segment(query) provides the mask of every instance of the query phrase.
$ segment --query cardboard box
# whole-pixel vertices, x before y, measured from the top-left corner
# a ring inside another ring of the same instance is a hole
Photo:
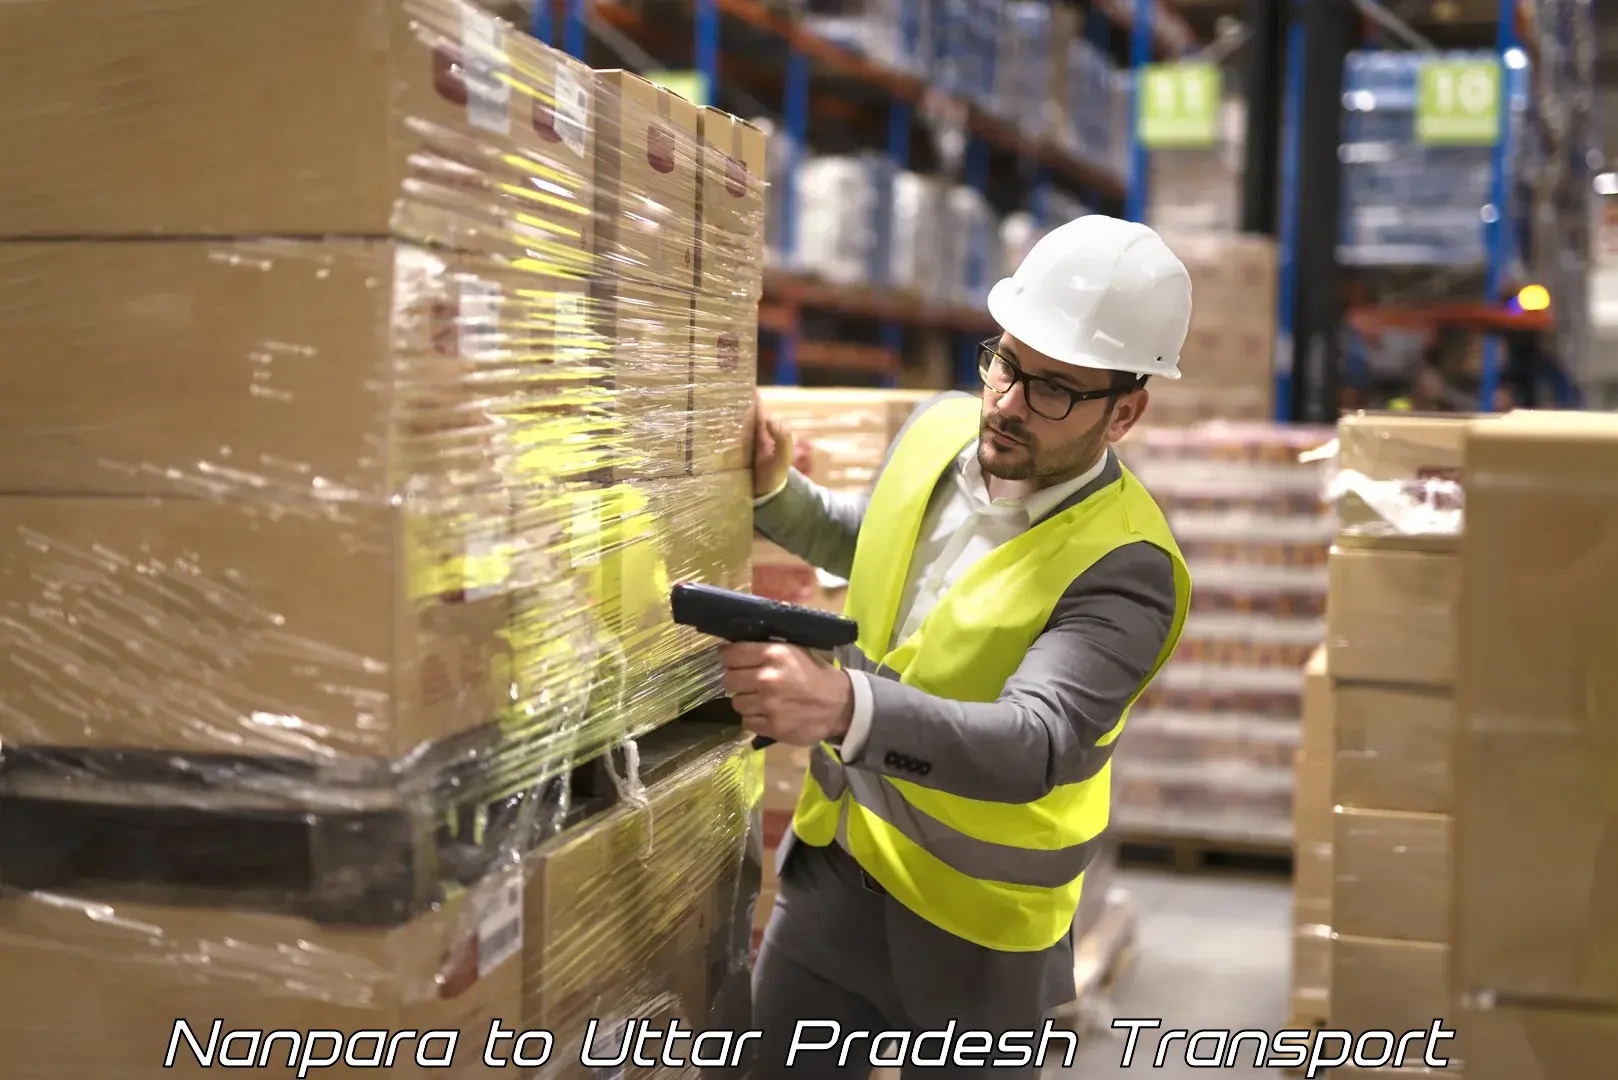
[[[1464,440],[1467,429],[1477,418],[1472,416],[1449,414],[1422,415],[1401,413],[1378,413],[1360,412],[1340,418],[1337,428],[1339,469],[1355,471],[1375,481],[1424,480],[1445,480],[1460,483],[1462,473]]]
[[[1289,1024],[1325,1025],[1331,1015],[1331,939],[1328,927],[1312,924],[1295,927],[1292,941],[1291,992]]]
[[[694,314],[690,293],[629,280],[614,279],[594,281],[591,289],[609,356],[610,405],[616,432],[621,435],[623,450],[611,463],[614,477],[625,480],[645,480],[686,476],[693,471],[696,393],[699,378],[694,351]]]
[[[1330,841],[1332,834],[1332,752],[1335,717],[1326,647],[1322,644],[1312,655],[1305,669],[1300,741],[1297,755],[1294,806],[1294,835],[1298,841]]]
[[[1518,999],[1618,1005],[1618,801],[1613,781],[1618,772],[1618,613],[1610,601],[1618,588],[1618,415],[1520,412],[1470,429],[1467,444],[1468,529],[1462,555],[1463,584],[1459,705],[1461,728],[1456,800],[1457,882],[1456,973],[1462,992],[1489,990]],[[1512,873],[1501,874],[1501,852],[1511,851]]]
[[[1273,354],[1275,338],[1273,320],[1257,325],[1203,319],[1194,322],[1182,351],[1182,363],[1188,387],[1247,387],[1262,388],[1274,381]],[[1205,302],[1199,295],[1196,300],[1199,305]],[[1159,387],[1152,385],[1148,389],[1155,392]],[[1251,297],[1243,303],[1252,304]]]
[[[605,421],[584,417],[574,399],[600,364],[599,338],[581,286],[517,268],[515,254],[453,255],[390,241],[174,241],[128,243],[76,242],[0,244],[0,332],[24,362],[7,366],[0,395],[0,492],[102,495],[181,495],[254,501],[265,508],[346,500],[382,504],[405,487],[436,492],[515,486],[526,481],[518,452],[530,423],[550,424],[566,408],[588,444],[609,449],[617,435]],[[543,438],[562,446],[562,435],[547,431]],[[568,464],[549,454],[547,468]]]
[[[1435,686],[1452,685],[1455,675],[1455,628],[1461,569],[1450,541],[1423,542],[1412,539],[1378,540],[1341,537],[1332,549],[1329,562],[1327,632],[1332,678],[1341,681],[1362,681]]]
[[[500,587],[470,577],[463,556],[471,547],[509,542],[509,507],[472,500],[439,510],[419,502],[397,509],[334,503],[323,516],[211,501],[102,498],[0,497],[0,613],[0,741],[17,744],[323,759],[331,755],[396,759],[419,747],[496,721],[508,696],[509,662],[504,638],[510,603]]]
[[[1198,322],[1210,325],[1217,321],[1229,324],[1242,320],[1253,326],[1273,325],[1279,276],[1279,249],[1274,239],[1260,235],[1210,231],[1194,232],[1160,229],[1166,242],[1186,266],[1192,280]]]
[[[692,471],[701,474],[750,469],[753,438],[752,420],[758,372],[757,300],[736,302],[699,295],[697,300],[692,355],[694,374],[692,404]]]
[[[732,950],[745,947],[745,928],[731,926],[739,910],[737,891],[751,888],[738,874],[752,816],[745,746],[730,739],[648,786],[646,806],[624,803],[561,834],[527,858],[522,1018],[527,1027],[551,1029],[557,1036],[557,1062],[576,1061],[591,1019],[598,1021],[594,1046],[598,1054],[613,1049],[614,1034],[627,1019],[678,1018],[686,1028],[706,1026],[718,979],[713,962],[736,963]],[[589,1075],[575,1065],[566,1075]]]
[[[1468,1077],[1472,1080],[1604,1080],[1612,1074],[1613,1061],[1618,1060],[1618,1013],[1570,1011],[1553,1009],[1503,1007],[1485,1010],[1466,1009],[1459,1018],[1461,1038],[1468,1054]]]
[[[1451,935],[1452,820],[1445,815],[1407,814],[1338,808],[1333,853],[1332,925],[1335,932],[1356,937],[1448,943]]]
[[[1293,918],[1295,926],[1319,925],[1332,926],[1333,870],[1333,842],[1329,840],[1294,840]]]
[[[1337,501],[1339,525],[1346,532],[1431,532],[1445,524],[1436,512],[1460,513],[1464,505],[1460,489],[1463,439],[1468,426],[1479,418],[1452,414],[1426,415],[1375,413],[1359,413],[1343,417],[1338,423],[1338,470],[1357,473],[1374,485],[1376,509],[1359,491],[1351,491]]]
[[[1453,809],[1455,740],[1458,732],[1453,694],[1443,689],[1341,683],[1335,690],[1335,802],[1353,808],[1443,814]]]
[[[0,4],[0,142],[30,150],[0,159],[0,236],[403,236],[458,247],[475,235],[514,229],[528,231],[548,257],[577,268],[591,249],[594,162],[591,71],[459,0],[407,0],[379,5],[290,0],[250,8],[208,0],[179,0],[156,9],[142,0],[105,0],[95,15],[120,27],[118,35],[78,33],[53,4]],[[531,197],[535,175],[547,177],[546,198]]]
[[[1375,1029],[1402,1032],[1430,1029],[1434,1020],[1443,1020],[1446,1027],[1453,1027],[1455,1014],[1448,972],[1448,947],[1441,944],[1382,940],[1336,935],[1332,941],[1331,1027],[1358,1032]]]
[[[106,896],[9,895],[0,902],[0,968],[29,976],[0,979],[0,1035],[9,1080],[72,1080],[95,1075],[138,1079],[213,1075],[219,1068],[203,1068],[182,1036],[173,1068],[163,1066],[177,1018],[185,1020],[205,1053],[215,1020],[222,1021],[220,1040],[234,1030],[370,1032],[456,1030],[452,1067],[420,1070],[420,1075],[482,1076],[484,1043],[495,1019],[508,1030],[522,1027],[521,886],[500,874],[401,927],[386,930],[328,927],[285,915],[184,907]],[[412,1076],[418,1047],[432,1060],[445,1054],[449,1039],[400,1043],[396,1065]],[[272,1075],[295,1076],[285,1065],[291,1042],[285,1035],[254,1048],[270,1057]],[[350,1042],[358,1061],[387,1049],[387,1036]],[[239,1062],[250,1052],[250,1039],[241,1035],[218,1049]],[[358,1077],[376,1070],[338,1065],[310,1075]],[[317,1048],[331,1052],[331,1039]]]
[[[766,184],[768,175],[766,135],[760,128],[710,106],[699,113],[702,147],[697,189],[701,226],[698,254],[698,297],[719,301],[719,310],[751,312],[762,294]]]
[[[699,132],[699,109],[681,96],[625,70],[597,71],[597,165],[596,169],[597,271],[608,283],[633,282],[665,292],[670,309],[690,300],[695,293]]]

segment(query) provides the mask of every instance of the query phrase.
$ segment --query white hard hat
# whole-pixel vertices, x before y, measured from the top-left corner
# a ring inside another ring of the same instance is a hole
[[[1171,379],[1180,378],[1178,363],[1188,332],[1192,307],[1191,282],[1185,266],[1156,232],[1144,225],[1100,215],[1080,217],[1049,232],[1032,247],[1012,276],[998,282],[987,297],[990,315],[1011,337],[1056,361],[1076,366]]]

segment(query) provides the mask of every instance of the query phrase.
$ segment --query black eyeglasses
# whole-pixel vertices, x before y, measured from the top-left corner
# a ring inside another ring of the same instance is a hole
[[[1031,376],[996,351],[997,340],[991,339],[981,344],[979,355],[980,378],[987,388],[999,394],[1009,393],[1017,383],[1023,384],[1029,408],[1038,415],[1052,421],[1065,420],[1076,405],[1084,402],[1119,397],[1140,387],[1142,380],[1135,380],[1127,386],[1076,391],[1038,376]]]

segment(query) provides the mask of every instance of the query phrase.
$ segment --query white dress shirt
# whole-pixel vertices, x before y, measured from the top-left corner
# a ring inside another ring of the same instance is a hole
[[[978,561],[1003,544],[1022,534],[1099,476],[1109,458],[1105,452],[1089,470],[1073,479],[1047,488],[1003,482],[1013,495],[992,499],[977,456],[978,443],[975,439],[959,456],[935,490],[922,523],[897,612],[890,650],[914,634],[950,587]],[[849,670],[854,705],[851,726],[839,745],[847,756],[858,752],[870,732],[873,709],[867,674]],[[779,494],[779,490],[756,500],[758,506]]]

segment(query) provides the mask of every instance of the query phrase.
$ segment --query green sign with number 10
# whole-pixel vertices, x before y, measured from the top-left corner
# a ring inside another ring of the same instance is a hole
[[[1471,146],[1492,146],[1501,136],[1500,108],[1502,70],[1498,61],[1491,59],[1471,60],[1434,60],[1424,63],[1420,69],[1416,117],[1416,137],[1419,142],[1431,145]]]

